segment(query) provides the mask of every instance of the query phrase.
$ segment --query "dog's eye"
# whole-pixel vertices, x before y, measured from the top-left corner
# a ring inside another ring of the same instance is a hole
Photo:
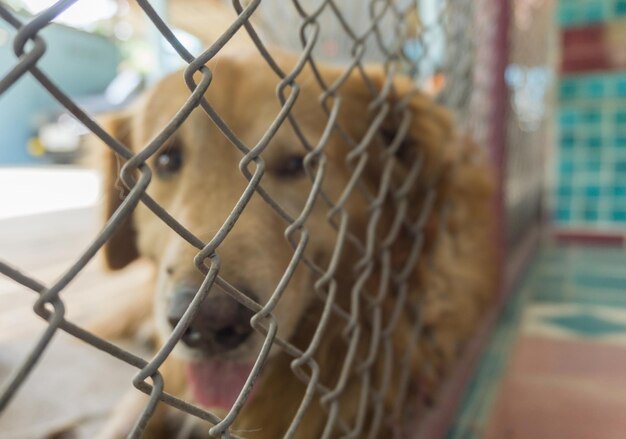
[[[178,172],[182,165],[182,153],[181,148],[177,145],[172,145],[162,152],[156,157],[155,168],[157,175],[163,178],[169,177]]]
[[[279,164],[276,169],[276,174],[281,177],[298,177],[304,174],[304,156],[293,155],[286,158]]]

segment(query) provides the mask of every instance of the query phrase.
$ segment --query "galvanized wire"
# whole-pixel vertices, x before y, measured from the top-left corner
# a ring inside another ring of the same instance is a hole
[[[0,4],[0,18],[16,30],[12,45],[18,61],[0,80],[0,97],[26,74],[36,79],[61,105],[124,161],[119,178],[129,193],[86,250],[55,283],[46,286],[7,263],[0,262],[0,273],[38,294],[33,310],[49,324],[23,363],[17,367],[0,392],[0,412],[8,405],[38,362],[58,330],[64,331],[138,369],[132,384],[150,397],[130,436],[140,438],[159,401],[212,424],[210,436],[223,438],[236,437],[231,428],[243,407],[274,345],[293,358],[291,369],[307,388],[284,437],[294,437],[308,408],[317,397],[327,414],[323,437],[378,437],[384,426],[405,422],[410,362],[423,328],[420,301],[409,297],[409,280],[423,252],[425,225],[437,203],[436,176],[430,179],[421,201],[423,207],[417,218],[410,217],[410,191],[422,176],[424,158],[420,155],[409,166],[405,181],[398,186],[390,180],[397,161],[394,156],[408,136],[412,115],[406,99],[394,99],[394,78],[403,72],[423,77],[433,73],[433,65],[447,73],[448,85],[439,99],[465,116],[472,112],[470,95],[474,78],[473,1],[440,2],[434,20],[415,29],[410,21],[419,16],[418,1],[368,0],[357,24],[346,1],[322,0],[315,3],[291,0],[292,12],[299,24],[288,44],[300,54],[292,71],[283,71],[272,52],[259,37],[251,19],[263,1],[231,2],[237,16],[222,36],[200,54],[191,54],[147,0],[136,0],[146,17],[187,65],[183,74],[190,93],[185,103],[152,140],[135,153],[116,140],[66,94],[37,66],[47,47],[40,33],[54,18],[80,0],[61,0],[23,24],[6,6]],[[66,319],[62,292],[129,217],[141,202],[183,239],[198,250],[193,263],[205,278],[186,312],[150,361],[146,360],[97,337]],[[250,325],[265,339],[249,377],[230,411],[223,418],[165,392],[163,378],[159,370],[179,341],[214,284],[255,313]],[[239,170],[248,183],[218,231],[206,242],[195,235],[146,193],[153,177],[149,162],[196,108],[202,109],[241,155]],[[276,99],[281,109],[256,145],[247,145],[228,125],[205,97],[214,75],[207,65],[241,28],[247,32],[251,42],[277,77]],[[255,194],[259,196],[284,220],[284,235],[294,253],[268,301],[258,304],[219,275],[223,262],[219,255],[220,247]],[[263,186],[265,166],[263,154],[281,125],[290,124],[306,150],[305,169],[311,183],[310,193],[303,193],[304,207],[293,217]],[[315,291],[323,304],[320,319],[307,347],[303,349],[276,335],[280,323],[273,313],[297,267],[304,264],[316,278]],[[370,126],[362,138],[352,138],[337,119],[342,103],[339,93],[348,76],[358,74],[371,91]],[[300,92],[299,74],[310,67],[321,90],[320,104],[328,116],[325,129],[316,145],[310,143],[292,110]],[[304,254],[307,243],[314,238],[306,225],[315,203],[323,203],[328,209],[328,222],[336,231],[335,248],[328,266],[320,266]],[[339,131],[351,149],[345,164],[352,174],[339,199],[332,199],[321,187],[328,171],[325,150],[333,131]],[[332,319],[342,322],[341,334],[345,347],[341,372],[332,383],[323,382],[315,355]],[[345,71],[334,84],[326,83],[318,68],[324,57],[319,52],[319,39],[332,20],[335,38],[341,41]],[[337,305],[337,269],[347,246],[357,251],[349,308]],[[356,192],[370,201],[366,236],[357,236],[351,228],[346,202]],[[391,113],[401,122],[382,159],[372,157],[371,147]],[[350,378],[360,382],[359,406],[354,420],[341,418],[342,397]],[[406,352],[397,352],[392,343],[401,315],[407,311],[415,316]],[[382,174],[376,191],[367,188],[361,181],[365,169],[370,160],[381,160]],[[410,249],[401,266],[392,263],[393,248],[403,230],[409,230]],[[426,62],[437,53],[430,45],[430,33],[446,37],[451,48],[444,59]],[[385,76],[383,87],[374,86],[365,65],[373,59],[381,63]],[[389,214],[387,200],[393,200],[392,226],[381,239],[379,225],[383,213]],[[424,52],[416,59],[409,57],[405,47],[409,37],[421,43]],[[392,413],[385,407],[385,399],[390,392],[395,395]],[[384,310],[385,297],[395,294],[393,310]],[[376,272],[379,276],[377,292],[368,287]],[[364,314],[371,323],[369,336],[362,324]],[[364,355],[357,350],[366,340],[368,348]],[[382,372],[374,368],[382,363]]]

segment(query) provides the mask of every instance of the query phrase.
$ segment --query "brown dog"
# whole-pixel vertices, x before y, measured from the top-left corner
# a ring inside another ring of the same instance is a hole
[[[277,337],[305,352],[324,312],[329,282],[320,287],[321,274],[310,267],[333,267],[334,307],[313,357],[319,370],[319,385],[304,408],[294,437],[389,437],[421,398],[430,398],[479,322],[480,317],[495,288],[495,266],[492,249],[491,174],[477,148],[457,137],[447,112],[414,89],[410,80],[398,76],[388,85],[381,67],[365,68],[367,81],[358,69],[342,79],[342,69],[318,66],[319,73],[326,85],[343,81],[328,106],[339,102],[336,127],[330,131],[321,156],[307,162],[305,148],[289,122],[283,123],[261,156],[265,163],[262,188],[293,219],[306,207],[311,208],[305,224],[308,240],[303,255],[312,264],[299,263],[272,313],[278,325]],[[229,215],[248,183],[238,168],[242,156],[201,109],[196,109],[149,163],[154,175],[147,193],[196,236],[208,243]],[[218,414],[228,410],[238,395],[265,340],[249,323],[254,313],[215,285],[184,335],[163,373],[168,390]],[[192,262],[198,251],[169,228],[141,203],[131,218],[104,247],[108,267],[119,270],[139,256],[150,258],[157,267],[158,277],[153,297],[155,323],[162,337],[168,337],[205,278]],[[220,276],[263,307],[269,301],[295,253],[285,237],[286,221],[258,194],[254,195],[217,252],[221,260]],[[281,109],[275,91],[278,79],[263,59],[252,51],[220,54],[209,63],[214,78],[205,97],[242,142],[251,147],[258,143]],[[275,344],[251,395],[231,430],[245,437],[274,439],[285,435],[304,398],[307,380],[299,379],[290,367],[294,357]],[[190,95],[180,71],[161,80],[134,109],[109,120],[108,129],[120,141],[138,153],[167,123]],[[310,66],[298,76],[299,94],[291,114],[312,146],[320,141],[329,119],[320,102],[321,89]],[[111,157],[107,181],[109,216],[120,205],[119,161]],[[389,110],[365,149],[361,143],[380,111],[368,111],[378,94],[387,88],[384,105]],[[316,172],[324,172],[320,194],[310,207],[306,201]],[[298,59],[286,54],[276,55],[281,68],[291,72]],[[332,216],[328,201],[342,205]],[[124,433],[121,422],[111,436]],[[353,157],[359,147],[366,153]]]

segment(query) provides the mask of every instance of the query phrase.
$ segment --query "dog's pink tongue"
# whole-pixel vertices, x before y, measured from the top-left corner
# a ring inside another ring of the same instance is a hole
[[[238,363],[211,359],[199,362],[190,363],[187,369],[187,373],[190,386],[194,399],[199,403],[208,408],[220,408],[228,411],[234,403],[245,383],[252,369],[253,364]]]

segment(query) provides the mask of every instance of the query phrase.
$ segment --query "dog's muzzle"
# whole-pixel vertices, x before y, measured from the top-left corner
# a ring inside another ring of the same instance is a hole
[[[207,355],[218,354],[233,350],[239,346],[249,337],[253,330],[249,322],[254,313],[229,296],[219,291],[211,291],[201,304],[197,314],[183,335],[181,341],[189,347],[200,350]],[[167,317],[172,328],[178,324],[197,292],[198,288],[186,285],[176,288],[170,300]]]

